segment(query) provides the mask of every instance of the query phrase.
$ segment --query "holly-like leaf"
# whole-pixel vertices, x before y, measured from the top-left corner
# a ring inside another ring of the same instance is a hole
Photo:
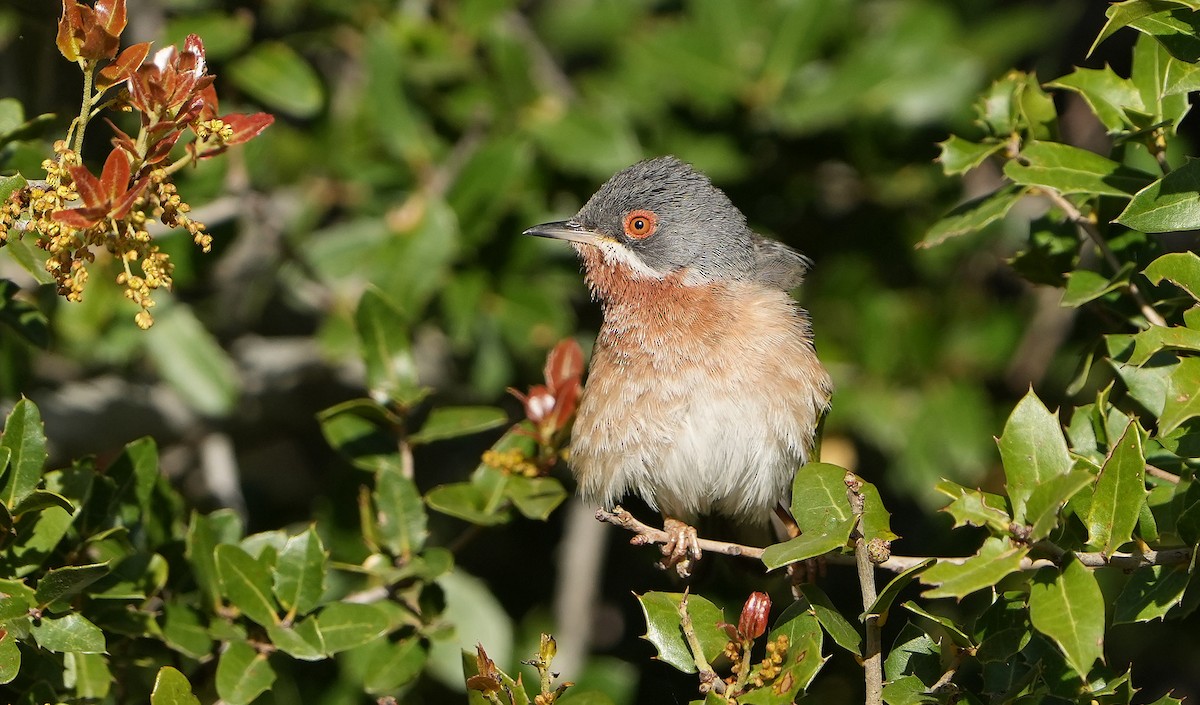
[[[1152,326],[1133,336],[1134,348],[1128,359],[1128,364],[1140,366],[1148,362],[1154,354],[1162,350],[1182,350],[1192,352],[1200,352],[1200,328],[1172,326],[1170,327]]]
[[[285,624],[267,626],[267,634],[273,644],[281,650],[296,659],[307,661],[318,661],[327,657],[327,652],[323,637],[316,619],[311,616],[289,625]]]
[[[880,616],[880,624],[886,623],[891,606],[902,590],[906,587],[922,573],[937,562],[934,558],[927,558],[898,574],[878,593],[876,599],[866,612]]]
[[[256,623],[265,626],[280,623],[276,605],[272,590],[272,579],[267,570],[256,560],[240,547],[232,544],[220,544],[215,549],[216,568],[221,587],[221,592],[244,614]]]
[[[1036,486],[1027,501],[1025,521],[1030,528],[1029,541],[1038,541],[1048,536],[1059,525],[1059,512],[1075,495],[1093,482],[1095,475],[1087,470],[1073,470],[1065,474],[1056,476]]]
[[[1186,422],[1200,415],[1200,357],[1184,357],[1168,375],[1164,404],[1159,420],[1158,436],[1167,436],[1179,428]]]
[[[1193,63],[1200,61],[1200,14],[1193,9],[1176,6],[1168,11],[1144,15],[1127,24],[1153,39],[1179,61]]]
[[[1188,157],[1184,164],[1137,192],[1115,221],[1127,227],[1147,233],[1173,232],[1200,228],[1200,160]]]
[[[1029,189],[1010,184],[991,193],[968,201],[954,208],[930,228],[917,247],[926,248],[935,246],[950,238],[978,231],[1003,218]]]
[[[508,416],[502,409],[491,407],[443,407],[432,410],[419,431],[409,436],[409,440],[413,445],[463,436],[481,432],[502,426],[508,423]]]
[[[1146,110],[1139,92],[1130,80],[1119,76],[1108,66],[1101,69],[1076,68],[1073,72],[1050,83],[1051,87],[1061,88],[1073,91],[1082,97],[1110,134],[1122,132],[1134,126],[1126,111],[1130,109],[1141,112]]]
[[[681,627],[680,606],[683,593],[648,592],[638,596],[647,625],[647,632],[643,637],[652,643],[657,651],[657,658],[685,673],[696,673],[695,659],[685,638]],[[688,595],[688,611],[697,637],[706,659],[710,661],[720,654],[729,636],[717,625],[725,621],[721,610],[710,601],[698,595]]]
[[[1154,176],[1126,166],[1090,151],[1057,142],[1030,142],[1021,150],[1021,159],[1008,161],[1004,168],[1005,175],[1018,184],[1051,188],[1063,194],[1081,193],[1126,196],[1134,194],[1154,181]]]
[[[6,630],[5,634],[0,637],[0,684],[6,684],[15,679],[20,670],[21,654],[16,642],[16,632]]]
[[[1174,566],[1145,566],[1134,571],[1114,603],[1113,624],[1144,622],[1163,618],[1169,610],[1181,602],[1190,577],[1186,568]]]
[[[948,139],[937,144],[941,150],[937,160],[942,164],[944,173],[948,175],[956,175],[963,174],[980,165],[990,156],[1002,150],[1005,146],[1005,142],[997,141],[978,143],[969,141],[952,134]]]
[[[978,648],[975,640],[962,629],[953,619],[930,612],[913,601],[908,601],[901,605],[919,619],[912,623],[936,641],[941,642],[947,635],[957,645],[962,648],[973,649]]]
[[[765,549],[762,558],[763,563],[771,570],[796,562],[824,555],[847,545],[854,521],[851,517],[823,532],[806,532],[781,544],[773,544]]]
[[[511,520],[511,513],[507,507],[493,501],[493,495],[476,484],[468,482],[462,482],[436,486],[427,492],[424,499],[429,508],[474,524],[489,526],[505,523]]]
[[[1026,501],[1037,486],[1069,471],[1072,463],[1061,426],[1056,415],[1050,413],[1031,389],[1018,404],[1008,419],[998,444],[1005,472],[1008,494],[1013,506],[1014,520],[1025,522]]]
[[[216,690],[221,699],[229,705],[248,705],[260,695],[270,689],[276,678],[275,672],[268,662],[266,654],[258,652],[255,648],[245,641],[233,641],[221,655],[216,670]]]
[[[151,695],[150,700],[151,705],[200,705],[199,699],[193,694],[191,685],[187,678],[178,670],[169,666],[164,666],[159,669]]]
[[[1168,0],[1126,0],[1122,2],[1111,3],[1106,11],[1107,21],[1088,52],[1089,56],[1093,53],[1098,45],[1111,36],[1118,30],[1142,18],[1159,13],[1166,13],[1179,8],[1178,3]]]
[[[10,510],[14,508],[36,488],[41,479],[44,464],[48,456],[42,420],[37,406],[30,400],[22,398],[13,408],[6,420],[3,435],[0,439],[0,446],[10,450],[8,470],[0,487],[0,499]]]
[[[783,657],[783,664],[771,687],[758,688],[738,697],[738,702],[745,705],[776,705],[793,702],[797,699],[797,695],[808,688],[828,658],[822,656],[822,629],[815,615],[800,603],[794,603],[778,619],[774,627],[768,635],[768,643],[775,642],[782,636],[787,636],[787,649]]]
[[[1123,435],[1114,445],[1097,480],[1086,522],[1088,530],[1088,545],[1110,555],[1131,538],[1146,497],[1144,473],[1146,460],[1143,446],[1145,434],[1135,421],[1130,421]]]
[[[1074,558],[1069,558],[1062,570],[1044,569],[1038,572],[1031,587],[1029,601],[1029,615],[1034,628],[1055,642],[1072,668],[1082,676],[1086,676],[1095,662],[1103,658],[1103,644],[1105,617],[1105,602],[1099,586],[1093,573]]]
[[[54,602],[77,594],[86,587],[110,572],[108,562],[95,564],[78,566],[68,566],[52,569],[46,572],[38,581],[35,595],[35,599],[39,607],[44,608]]]
[[[326,553],[314,526],[310,526],[306,531],[290,538],[278,557],[273,577],[274,594],[283,608],[293,614],[305,615],[314,609],[325,588],[324,581],[326,573]]]
[[[415,679],[421,672],[426,662],[428,655],[421,639],[412,637],[395,642],[380,640],[379,645],[370,658],[367,667],[367,676],[364,682],[365,689],[371,694],[380,694],[394,691]]]
[[[322,433],[329,444],[358,468],[373,472],[394,464],[397,451],[395,431],[401,420],[377,402],[369,399],[354,399],[323,410],[318,415]]]
[[[941,510],[951,515],[955,520],[954,527],[969,526],[987,527],[995,534],[1005,534],[1013,520],[1008,513],[1005,500],[1002,496],[984,492],[980,490],[967,488],[950,481],[943,480],[936,485],[935,489],[945,495],[952,498],[952,502]]]
[[[922,573],[919,579],[924,584],[934,586],[923,594],[930,599],[948,597],[962,598],[978,590],[992,587],[1004,577],[1020,569],[1021,560],[1027,555],[1029,549],[1002,538],[993,537],[986,540],[976,554],[964,559],[939,559],[936,564]]]
[[[838,610],[826,593],[814,583],[804,583],[800,588],[804,596],[808,600],[810,608],[821,625],[837,644],[856,656],[862,656],[862,635]]]
[[[1185,291],[1195,300],[1200,301],[1200,256],[1193,252],[1177,252],[1163,255],[1157,259],[1144,269],[1143,273],[1152,284],[1159,285],[1163,279],[1171,282]]]

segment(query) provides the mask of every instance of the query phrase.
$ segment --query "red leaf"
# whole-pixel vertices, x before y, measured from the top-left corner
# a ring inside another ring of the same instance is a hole
[[[62,55],[70,61],[78,61],[80,57],[79,48],[82,43],[83,29],[82,20],[80,16],[80,7],[75,0],[62,0],[63,11],[58,24],[56,43]]]
[[[72,227],[80,229],[84,229],[89,228],[99,223],[106,213],[103,209],[86,208],[79,208],[55,211],[51,216],[54,220]]]
[[[556,395],[559,389],[570,380],[580,381],[583,370],[583,358],[582,351],[578,343],[572,339],[564,339],[557,344],[548,355],[544,371],[546,382],[552,393]]]
[[[136,201],[145,191],[150,181],[150,177],[147,175],[138,180],[131,188],[114,201],[109,211],[108,215],[116,219],[123,219],[129,212]]]
[[[105,195],[105,201],[110,204],[121,198],[127,191],[130,179],[130,165],[127,156],[120,150],[113,150],[109,154],[104,165],[100,179],[100,187]]]
[[[145,160],[145,164],[156,164],[168,157],[171,151],[181,135],[179,132],[171,132],[153,144],[149,150]]]
[[[124,50],[112,63],[100,70],[96,84],[97,89],[101,91],[128,80],[146,59],[151,45],[148,41],[132,45]]]
[[[108,124],[114,135],[111,141],[114,146],[126,152],[132,157],[137,157],[137,149],[133,138],[119,128],[109,119],[106,117],[102,119]]]
[[[93,208],[104,207],[108,204],[100,182],[85,166],[79,165],[70,167],[70,171],[75,187],[85,208]]]
[[[103,31],[114,38],[119,39],[126,25],[126,0],[96,0],[94,7],[98,22]]]
[[[233,135],[224,141],[226,145],[233,145],[243,143],[248,141],[259,134],[274,122],[274,117],[266,113],[257,113],[253,114],[231,114],[219,118],[233,129]]]
[[[116,57],[120,42],[119,37],[108,33],[97,17],[97,13],[93,9],[86,6],[79,6],[78,9],[80,21],[84,31],[82,43],[79,48],[79,54],[82,58],[94,60]]]

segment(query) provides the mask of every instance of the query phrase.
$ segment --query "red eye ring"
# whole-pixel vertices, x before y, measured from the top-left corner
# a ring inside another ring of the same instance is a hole
[[[625,216],[624,223],[624,233],[631,238],[640,240],[645,239],[653,235],[657,227],[657,216],[651,211],[643,209],[638,209],[632,211]]]

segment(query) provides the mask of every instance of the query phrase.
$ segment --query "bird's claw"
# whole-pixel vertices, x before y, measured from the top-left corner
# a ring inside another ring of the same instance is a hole
[[[682,521],[671,518],[664,518],[664,530],[668,536],[667,542],[662,546],[661,551],[663,558],[658,565],[665,570],[673,567],[681,578],[686,578],[690,576],[694,562],[699,560],[702,554],[696,529]]]

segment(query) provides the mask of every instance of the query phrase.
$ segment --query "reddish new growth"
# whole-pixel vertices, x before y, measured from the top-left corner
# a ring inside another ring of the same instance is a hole
[[[575,414],[582,388],[583,357],[581,347],[573,340],[568,339],[559,342],[548,355],[544,370],[545,384],[532,385],[526,394],[509,387],[509,392],[523,403],[527,420],[533,427],[532,432],[524,431],[538,442],[537,458],[528,458],[518,449],[503,451],[488,450],[483,457],[484,464],[513,473],[532,477],[546,474],[555,464],[564,451],[569,429]]]
[[[69,128],[66,138],[54,144],[55,158],[43,162],[46,179],[16,191],[0,211],[0,246],[13,231],[19,237],[32,232],[38,247],[50,253],[45,268],[54,276],[59,294],[74,302],[81,300],[89,265],[100,251],[107,251],[123,264],[116,280],[140,310],[134,319],[142,329],[151,326],[152,290],[171,287],[172,262],[152,241],[145,224],[153,217],[172,229],[185,229],[206,253],[212,241],[203,224],[188,217],[190,207],[180,197],[170,177],[187,164],[216,155],[261,133],[274,119],[265,113],[219,115],[218,102],[200,38],[190,34],[181,51],[172,45],[149,57],[150,43],[135,44],[117,55],[126,21],[126,0],[98,0],[90,7],[71,0],[64,0],[56,42],[64,57],[79,64],[85,79],[80,113]],[[109,122],[114,134],[113,146],[98,177],[81,163],[80,153],[87,124],[101,108],[138,112],[141,123],[135,137]],[[171,157],[180,141],[187,142],[182,154]]]

